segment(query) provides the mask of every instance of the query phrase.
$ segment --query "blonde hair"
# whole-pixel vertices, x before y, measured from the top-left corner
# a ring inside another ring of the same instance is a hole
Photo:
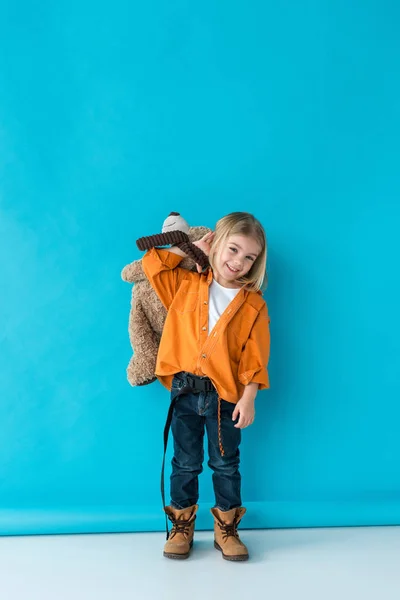
[[[248,273],[243,277],[237,280],[237,283],[242,285],[246,289],[250,291],[257,292],[265,288],[266,284],[267,243],[265,231],[261,224],[252,214],[244,212],[233,212],[220,219],[216,224],[215,235],[211,248],[209,259],[211,267],[214,269],[214,261],[215,257],[229,237],[235,235],[241,235],[251,237],[257,241],[261,249],[260,253],[257,257]]]

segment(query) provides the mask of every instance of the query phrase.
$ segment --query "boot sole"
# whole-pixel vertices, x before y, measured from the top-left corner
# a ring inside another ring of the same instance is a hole
[[[222,557],[226,560],[236,562],[241,562],[246,561],[249,559],[249,555],[225,555],[222,549],[216,541],[214,541],[214,547],[222,553]]]
[[[185,554],[180,554],[163,552],[163,556],[170,559],[179,560],[184,560],[188,558],[189,558],[190,552],[192,548],[193,544],[193,542],[191,542],[189,552]]]

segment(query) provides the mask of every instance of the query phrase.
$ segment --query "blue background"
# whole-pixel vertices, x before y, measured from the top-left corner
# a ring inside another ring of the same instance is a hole
[[[140,256],[134,239],[158,232],[170,210],[180,211],[192,225],[213,226],[218,218],[236,209],[254,212],[265,224],[269,241],[269,286],[266,297],[271,315],[272,355],[270,364],[271,390],[258,395],[256,423],[243,434],[243,497],[248,510],[244,527],[271,527],[400,523],[399,357],[400,353],[398,238],[399,234],[400,153],[399,76],[399,6],[390,0],[227,1],[213,2],[98,0],[28,2],[7,0],[0,11],[0,534],[94,531],[158,530],[164,527],[159,488],[163,425],[170,397],[158,383],[142,389],[131,389],[124,374],[131,352],[127,331],[131,288],[119,279],[121,267]],[[210,473],[202,474],[199,527],[211,527],[210,507],[213,500]]]

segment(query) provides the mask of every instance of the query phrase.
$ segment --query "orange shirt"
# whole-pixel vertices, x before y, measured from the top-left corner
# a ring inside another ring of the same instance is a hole
[[[236,404],[244,392],[244,386],[252,382],[258,383],[260,391],[269,387],[269,381],[267,367],[270,349],[269,319],[267,306],[261,294],[241,289],[220,317],[212,331],[208,335],[208,309],[209,287],[213,278],[211,268],[204,275],[178,267],[182,260],[181,256],[163,249],[151,249],[143,256],[142,263],[145,274],[163,304],[168,311],[159,348],[155,375],[166,388],[171,389],[174,374],[183,371],[210,378],[218,392],[220,398]]]

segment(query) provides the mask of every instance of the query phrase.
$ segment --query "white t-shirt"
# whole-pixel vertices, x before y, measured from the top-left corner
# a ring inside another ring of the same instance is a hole
[[[209,288],[209,308],[208,331],[209,334],[216,323],[230,303],[235,297],[240,290],[240,288],[225,288],[213,279],[213,280]]]

